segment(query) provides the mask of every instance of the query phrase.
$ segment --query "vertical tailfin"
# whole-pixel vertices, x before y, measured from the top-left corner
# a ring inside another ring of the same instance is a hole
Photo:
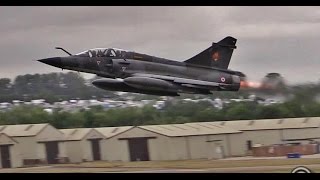
[[[228,68],[231,58],[233,51],[236,47],[235,45],[237,41],[238,40],[234,38],[229,36],[223,39],[217,43],[213,43],[212,46],[195,56],[183,62],[185,62],[185,63],[198,65],[211,67],[215,67],[223,69],[228,69]]]

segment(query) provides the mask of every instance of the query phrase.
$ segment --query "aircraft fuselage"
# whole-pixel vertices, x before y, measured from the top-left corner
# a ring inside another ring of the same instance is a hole
[[[39,60],[39,61],[59,68],[82,72],[95,74],[105,78],[93,81],[92,84],[98,87],[106,90],[141,93],[159,95],[178,96],[178,93],[187,93],[210,94],[214,91],[237,91],[240,87],[240,79],[239,72],[226,69],[229,63],[235,42],[234,38],[228,37],[218,43],[218,45],[214,44],[211,48],[204,51],[198,55],[186,61],[180,62],[133,52],[119,50],[115,50],[110,48],[106,49],[99,48],[66,57],[58,57]],[[227,45],[223,43],[231,43],[231,45]]]

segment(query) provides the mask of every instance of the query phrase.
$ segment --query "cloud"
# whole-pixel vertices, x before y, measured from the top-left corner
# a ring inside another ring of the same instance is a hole
[[[92,6],[85,7],[0,7],[0,31],[1,77],[14,77],[19,74],[57,72],[61,70],[31,60],[48,57],[66,55],[62,52],[55,50],[54,46],[62,46],[74,54],[90,48],[99,47],[116,47],[181,61],[191,57],[210,46],[213,41],[217,42],[226,36],[230,35],[238,38],[238,43],[230,64],[231,69],[243,71],[252,79],[261,79],[267,72],[279,72],[290,82],[302,82],[307,79],[317,82],[319,74],[317,74],[319,68],[318,57],[320,18],[320,9],[316,7],[204,7],[200,6],[192,7],[98,7]]]

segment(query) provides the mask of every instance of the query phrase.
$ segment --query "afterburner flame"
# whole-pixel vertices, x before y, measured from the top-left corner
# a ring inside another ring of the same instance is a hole
[[[257,82],[249,81],[241,81],[240,86],[242,88],[261,88],[261,83]]]

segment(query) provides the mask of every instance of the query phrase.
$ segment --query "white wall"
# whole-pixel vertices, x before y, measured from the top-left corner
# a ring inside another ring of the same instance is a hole
[[[23,165],[23,163],[19,147],[18,148],[17,142],[14,141],[14,140],[7,136],[3,135],[1,135],[0,138],[0,145],[9,145],[9,149],[11,165],[13,167],[22,167]],[[0,157],[0,167],[2,166],[1,161],[1,156]],[[1,151],[1,148],[0,150]],[[1,152],[0,153],[1,154]]]
[[[21,158],[20,149],[19,150],[18,146],[14,145],[12,146],[10,146],[10,150],[11,164],[12,167],[22,167],[23,165],[22,156]]]
[[[93,155],[91,141],[87,139],[85,139],[80,142],[81,143],[82,153],[82,158],[86,160],[87,161],[93,161]],[[101,145],[102,143],[100,142],[99,141],[100,145],[100,154],[101,152],[101,148],[102,150]]]
[[[37,133],[36,139],[39,143],[38,144],[37,154],[38,152],[39,159],[46,160],[47,160],[46,153],[45,143],[43,142],[58,141],[58,145],[59,151],[58,157],[67,157],[66,150],[66,148],[63,142],[64,138],[64,134],[57,129],[50,125],[47,125],[38,135]]]
[[[244,155],[245,142],[244,137],[239,135],[242,133],[232,134],[212,135],[198,136],[176,137],[169,137],[155,133],[136,127],[130,130],[112,138],[108,139],[102,141],[102,159],[112,161],[130,161],[129,148],[128,144],[128,140],[117,140],[120,138],[150,137],[157,137],[153,139],[148,139],[148,147],[150,160],[154,161],[157,160],[174,160],[197,159],[209,158],[210,159],[222,158],[223,156]],[[222,140],[218,142],[206,142],[209,140]],[[224,154],[218,152],[217,150],[220,146]],[[232,141],[238,141],[233,143]]]
[[[109,138],[111,139],[102,140],[101,143],[101,152],[102,160],[115,161],[130,161],[128,148],[127,141],[123,140],[119,140],[116,138]]]
[[[38,142],[37,144],[37,148],[36,146],[35,150],[37,154],[37,157],[38,159],[46,161],[47,159],[46,145],[45,142]],[[58,157],[63,157],[61,158],[68,157],[66,150],[66,146],[65,142],[58,142],[58,150],[59,152]],[[79,150],[78,148],[77,150]]]
[[[16,137],[12,138],[14,139],[18,142],[17,146],[20,151],[20,152],[22,159],[38,159],[39,152],[38,148],[39,148],[38,142],[37,144],[36,139],[33,135],[33,137]]]
[[[101,150],[103,160],[116,161],[130,161],[130,156],[129,151],[128,140],[119,140],[119,138],[124,138],[145,137],[156,137],[156,139],[148,139],[148,147],[150,160],[163,160],[164,157],[170,156],[169,149],[167,146],[167,140],[168,138],[149,131],[141,129],[137,127],[134,128],[129,130],[128,131],[118,135],[109,139],[102,140],[102,152]]]
[[[157,137],[154,139],[148,139],[148,147],[150,156],[150,160],[154,161],[159,160],[183,160],[188,158],[187,149],[186,150],[187,145],[186,140],[182,137],[169,137],[156,134],[153,135]]]
[[[65,142],[61,141],[59,142],[58,143],[59,152],[58,157],[62,158],[67,157],[68,157],[67,152],[67,151],[66,147]]]
[[[282,131],[282,135],[284,139],[296,139],[319,138],[320,136],[320,128],[305,128],[301,129],[284,129],[280,131]]]
[[[247,152],[247,148],[246,141],[248,137],[247,137],[242,133],[237,133],[235,134],[228,134],[227,137],[226,142],[228,143],[227,146],[229,150],[230,150],[228,155],[231,156],[245,156]]]
[[[209,143],[205,142],[207,141],[207,137],[205,136],[191,136],[187,137],[189,148],[188,146],[190,153],[190,159],[198,159],[207,158],[207,150],[208,152],[207,145]]]
[[[63,146],[65,146],[66,152],[67,157],[68,157],[70,162],[73,163],[83,162],[82,161],[83,147],[81,146],[81,142],[79,141],[68,141],[63,143]]]
[[[277,144],[282,143],[281,139],[281,135],[280,130],[258,130],[254,131],[243,131],[243,135],[245,139],[245,141],[250,140],[252,141],[252,145],[257,144],[262,144],[266,145]]]
[[[208,141],[207,144],[207,158],[210,159],[218,159],[226,157],[229,157],[231,153],[230,153],[231,151],[228,140],[227,136],[229,135],[227,134],[220,134],[218,135],[208,135],[206,139]]]
[[[208,142],[207,145],[207,159],[220,159],[225,157],[226,155],[226,148],[223,144],[223,142],[217,141],[218,142],[211,141],[213,142]]]
[[[91,130],[83,139],[81,142],[81,146],[83,150],[83,159],[86,159],[88,161],[93,161],[93,155],[91,141],[89,139],[102,139],[100,140],[99,140],[100,148],[100,153],[101,159],[103,159],[102,156],[103,156],[102,153],[103,149],[102,147],[104,136],[97,131],[95,130]]]
[[[39,143],[37,144],[37,148],[35,148],[35,150],[37,153],[37,158],[43,161],[47,161],[46,148],[45,143]]]

